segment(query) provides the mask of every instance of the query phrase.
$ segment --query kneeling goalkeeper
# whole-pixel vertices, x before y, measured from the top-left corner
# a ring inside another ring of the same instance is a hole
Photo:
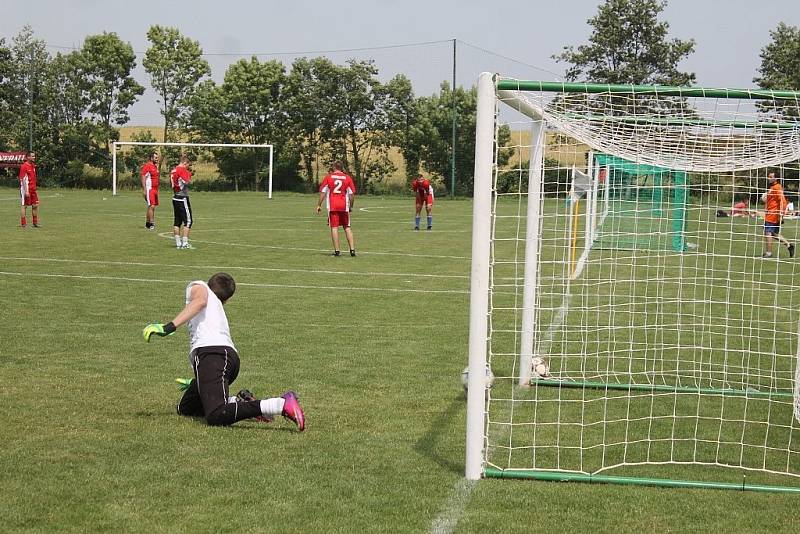
[[[186,304],[182,311],[168,324],[155,323],[147,325],[142,334],[148,343],[153,335],[162,337],[172,334],[184,323],[188,324],[190,347],[189,358],[194,374],[177,407],[178,414],[186,416],[202,416],[211,426],[227,426],[241,420],[253,418],[269,420],[276,415],[281,415],[297,424],[300,431],[305,429],[304,413],[297,400],[296,393],[289,391],[279,397],[260,400],[255,398],[246,390],[240,391],[238,396],[229,396],[229,387],[235,380],[239,372],[240,361],[230,335],[228,322],[223,306],[235,293],[235,281],[228,273],[215,273],[208,282],[198,281],[190,282],[186,289]]]

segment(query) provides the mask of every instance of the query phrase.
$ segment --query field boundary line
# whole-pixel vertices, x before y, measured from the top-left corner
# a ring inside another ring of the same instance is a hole
[[[430,290],[406,288],[379,288],[344,286],[322,286],[291,284],[276,284],[237,282],[237,286],[284,289],[339,290],[374,292],[399,293],[447,294],[459,295],[469,294],[469,290]],[[188,280],[175,280],[135,278],[92,275],[73,275],[49,273],[31,273],[0,271],[0,275],[9,276],[32,277],[77,279],[94,280],[121,281],[160,283],[186,283]]]
[[[205,265],[170,264],[138,262],[128,262],[108,260],[81,260],[65,258],[41,258],[19,257],[6,257],[0,256],[0,260],[49,262],[60,263],[74,263],[104,265],[136,266],[145,267],[167,267],[224,270],[245,270],[271,272],[322,274],[338,274],[372,276],[379,276],[410,277],[469,279],[469,275],[445,275],[418,273],[400,273],[368,271],[364,272],[354,271],[341,271],[314,269],[299,269],[256,267],[223,266]]]
[[[462,516],[464,511],[469,503],[473,491],[478,482],[464,478],[460,478],[453,486],[447,499],[444,504],[442,509],[431,525],[430,530],[431,534],[448,534],[452,533]]]
[[[192,242],[228,246],[235,246],[253,248],[260,248],[290,251],[321,252],[324,253],[331,251],[328,249],[320,249],[297,247],[291,247],[271,245],[265,245],[242,243],[221,242],[204,240],[192,239]],[[358,253],[365,255],[378,255],[425,258],[448,259],[452,259],[465,260],[470,257],[462,256],[438,255],[424,254],[417,254],[393,252],[385,252],[367,251],[359,250]],[[173,239],[172,233],[163,232],[158,234],[161,238]]]

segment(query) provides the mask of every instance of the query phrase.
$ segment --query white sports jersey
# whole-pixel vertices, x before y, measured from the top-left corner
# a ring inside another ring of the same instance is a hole
[[[186,304],[190,303],[192,286],[201,285],[206,289],[208,296],[208,301],[205,308],[188,322],[190,345],[190,353],[199,347],[214,346],[226,346],[235,349],[231,338],[227,318],[222,303],[204,281],[194,281],[189,283],[186,289]]]

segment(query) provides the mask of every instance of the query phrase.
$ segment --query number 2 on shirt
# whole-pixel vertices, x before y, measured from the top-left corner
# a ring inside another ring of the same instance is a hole
[[[343,180],[339,179],[334,179],[334,188],[333,190],[335,194],[341,194],[341,189],[343,184]]]

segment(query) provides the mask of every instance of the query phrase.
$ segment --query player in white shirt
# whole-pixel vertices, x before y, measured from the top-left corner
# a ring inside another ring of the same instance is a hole
[[[168,324],[155,323],[147,325],[143,332],[144,339],[149,342],[153,334],[161,337],[173,334],[180,325],[187,323],[189,331],[189,360],[195,376],[189,383],[177,407],[178,414],[188,416],[202,416],[211,426],[227,426],[241,420],[253,418],[269,421],[276,415],[281,415],[296,423],[301,432],[305,427],[305,418],[295,393],[289,390],[280,397],[258,400],[248,390],[241,390],[237,396],[229,396],[229,387],[235,380],[239,372],[240,361],[232,340],[226,315],[223,306],[235,293],[235,281],[228,273],[216,273],[207,282],[199,281],[190,282],[186,289],[186,304],[182,311]]]

